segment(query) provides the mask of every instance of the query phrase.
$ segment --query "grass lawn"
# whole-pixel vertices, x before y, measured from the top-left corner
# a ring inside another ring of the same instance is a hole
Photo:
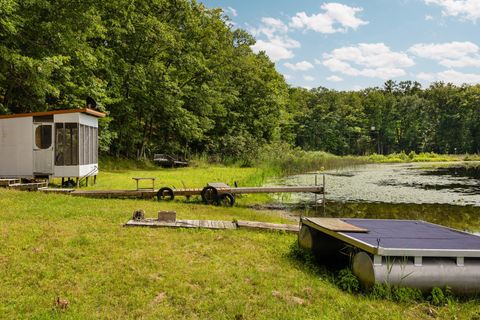
[[[431,319],[430,308],[440,318],[469,319],[479,315],[480,303],[476,301],[456,302],[444,307],[431,307],[427,304],[398,303],[345,293],[336,286],[327,273],[315,273],[303,264],[290,257],[289,251],[297,236],[283,233],[236,230],[211,231],[207,230],[125,228],[121,225],[128,220],[135,209],[144,209],[148,217],[155,217],[157,210],[176,210],[178,218],[215,219],[231,220],[236,219],[276,222],[287,222],[278,212],[256,211],[243,206],[261,199],[244,197],[240,201],[240,206],[230,208],[207,206],[194,201],[157,202],[152,200],[93,199],[0,189],[0,319],[24,318],[47,319],[55,318],[76,319],[107,318],[183,319]],[[188,187],[199,187],[210,181],[217,181],[246,183],[261,179],[261,173],[255,169],[213,167],[170,170],[104,172],[99,178],[98,188],[133,189],[132,176],[156,176],[161,181],[160,185],[174,185],[179,189],[178,180],[184,179]],[[69,300],[67,310],[54,309],[54,300],[58,297]]]

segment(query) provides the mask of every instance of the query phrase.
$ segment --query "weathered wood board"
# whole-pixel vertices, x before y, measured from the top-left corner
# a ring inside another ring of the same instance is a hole
[[[35,182],[31,183],[17,183],[11,184],[7,187],[11,189],[22,190],[37,191],[39,188],[48,187],[48,183],[46,182]]]
[[[38,191],[49,193],[62,194],[68,194],[74,191],[73,189],[63,188],[50,188],[46,187],[48,188],[39,188]]]
[[[3,178],[1,179],[0,180],[0,187],[6,187],[12,184],[19,183],[20,183],[20,179]]]
[[[160,221],[156,219],[148,219],[136,220],[130,220],[123,226],[130,227],[161,227],[184,228],[195,228],[218,229],[234,229],[241,228],[258,230],[282,231],[295,233],[299,231],[299,226],[290,224],[280,224],[252,221],[236,221],[232,222],[230,221],[208,220],[177,220],[172,222],[164,221]]]
[[[153,227],[162,227],[185,228],[195,228],[218,229],[236,229],[237,227],[235,223],[228,221],[206,220],[177,220],[173,222],[160,221],[156,219],[144,219],[142,220],[129,220],[124,226],[130,227],[134,226]]]
[[[236,221],[237,226],[240,228],[254,229],[261,230],[267,230],[284,231],[289,232],[296,233],[300,230],[298,225],[288,224],[281,224],[271,223],[252,221]]]
[[[326,229],[337,232],[353,232],[366,233],[370,230],[355,226],[337,218],[319,218],[309,217],[305,219],[319,226]]]

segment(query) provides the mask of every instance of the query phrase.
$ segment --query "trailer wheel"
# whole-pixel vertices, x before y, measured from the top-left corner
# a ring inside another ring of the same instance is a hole
[[[218,196],[217,205],[232,207],[235,203],[235,198],[233,194],[229,193],[223,193]]]
[[[204,187],[201,193],[201,197],[203,202],[206,204],[212,204],[217,201],[218,196],[218,192],[217,189],[211,186],[206,186],[208,187]]]
[[[172,189],[168,187],[163,187],[162,189],[161,187],[157,193],[157,199],[158,201],[163,200],[173,200],[174,198],[174,194]]]

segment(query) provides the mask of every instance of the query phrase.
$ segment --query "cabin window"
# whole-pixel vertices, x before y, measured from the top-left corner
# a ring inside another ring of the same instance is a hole
[[[51,147],[52,143],[52,126],[50,125],[40,125],[36,127],[35,132],[35,144],[37,149],[47,149]]]
[[[79,165],[79,128],[77,123],[56,123],[55,128],[55,165],[64,166]]]

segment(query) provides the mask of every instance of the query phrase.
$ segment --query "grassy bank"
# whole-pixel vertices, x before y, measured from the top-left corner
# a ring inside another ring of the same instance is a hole
[[[143,208],[151,218],[157,210],[176,210],[179,218],[222,219],[227,220],[238,219],[281,222],[286,222],[278,213],[240,208],[220,208],[196,204],[174,203],[160,203],[152,201],[77,198],[58,195],[0,190],[0,261],[2,289],[0,293],[0,313],[4,319],[23,318],[49,319],[56,318],[83,319],[97,318],[194,319],[348,319],[428,319],[431,309],[442,318],[469,318],[477,313],[479,305],[473,301],[436,308],[424,303],[398,303],[345,293],[332,282],[330,274],[314,272],[288,254],[296,235],[277,233],[226,230],[222,231],[161,229],[138,229],[121,227],[134,209]],[[70,303],[64,312],[54,307],[54,301],[58,296]]]

